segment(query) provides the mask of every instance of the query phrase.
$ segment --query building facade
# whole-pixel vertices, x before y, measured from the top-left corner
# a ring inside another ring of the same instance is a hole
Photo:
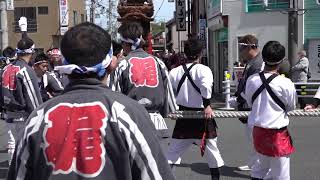
[[[18,21],[21,16],[25,16],[28,21],[28,35],[35,43],[36,49],[41,52],[53,47],[58,47],[63,34],[71,27],[79,23],[86,21],[86,17],[85,2],[84,0],[21,0],[17,1],[14,1],[14,11],[7,11],[8,32],[9,46],[16,47],[17,42],[21,39],[21,35],[20,30],[18,25]]]
[[[261,50],[265,43],[271,40],[277,40],[286,47],[288,47],[288,13],[285,12],[290,6],[290,0],[269,0],[268,4],[266,7],[263,0],[207,0],[207,14],[209,47],[209,64],[212,68],[215,76],[215,92],[223,92],[222,83],[225,69],[226,70],[233,74],[233,67],[235,62],[242,62],[239,58],[238,43],[239,39],[243,36],[249,34],[255,35],[259,41],[259,46]],[[302,49],[304,45],[302,31],[303,33],[303,16],[299,16],[298,19],[298,40],[297,38],[298,49]],[[303,7],[303,1],[299,1],[298,7]]]
[[[303,8],[307,10],[303,15],[304,22],[303,26],[303,30],[302,34],[304,38],[304,46],[308,53],[309,63],[310,63],[309,68],[311,72],[311,80],[320,80],[320,26],[320,3],[315,0],[304,0],[304,4]]]
[[[186,27],[186,31],[177,31],[177,27],[175,18],[173,18],[166,23],[166,47],[169,51],[173,51],[177,53],[179,52],[183,52],[184,47],[184,43],[188,38],[188,26]]]

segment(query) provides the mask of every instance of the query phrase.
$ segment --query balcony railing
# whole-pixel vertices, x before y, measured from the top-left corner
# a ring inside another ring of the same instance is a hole
[[[27,28],[27,32],[32,32],[30,33],[34,32],[37,32],[37,26],[38,28],[37,21],[35,20],[28,20],[27,23],[28,24]],[[20,33],[20,29],[18,21],[14,21],[16,22],[13,22],[13,28],[14,32],[18,33],[19,31]]]

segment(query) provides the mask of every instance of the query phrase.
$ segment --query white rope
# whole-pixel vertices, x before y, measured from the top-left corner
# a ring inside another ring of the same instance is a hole
[[[200,119],[204,118],[204,112],[202,111],[177,111],[168,115],[168,118],[175,119],[179,118],[186,119]],[[239,118],[248,117],[248,116],[250,112],[248,111],[214,111],[214,113],[213,117],[216,118]],[[288,112],[288,116],[305,117],[320,117],[320,109],[316,109],[312,112],[306,112],[302,110],[296,110]]]

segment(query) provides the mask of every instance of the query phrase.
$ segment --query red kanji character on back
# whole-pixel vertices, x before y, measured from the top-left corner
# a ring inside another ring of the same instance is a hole
[[[48,112],[46,120],[48,124],[44,133],[44,138],[46,142],[45,153],[48,163],[52,165],[54,169],[54,174],[67,174],[73,171],[86,177],[94,177],[98,175],[104,167],[105,161],[105,150],[102,139],[105,135],[106,121],[107,116],[103,106],[97,103],[89,103],[91,104],[77,105],[73,105],[69,104],[65,105],[58,105]]]
[[[157,87],[159,82],[158,77],[158,72],[155,59],[151,57],[144,58],[140,58],[134,57],[129,60],[130,65],[131,63],[130,72],[130,81],[137,87],[142,86],[153,87]]]
[[[11,90],[16,90],[16,76],[20,70],[20,67],[18,66],[14,66],[16,65],[9,64],[5,69],[2,76],[2,85],[3,87],[8,89]]]

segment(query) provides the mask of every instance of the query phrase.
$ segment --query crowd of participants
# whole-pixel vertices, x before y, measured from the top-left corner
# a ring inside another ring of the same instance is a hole
[[[193,144],[198,145],[201,155],[207,160],[212,180],[220,180],[220,170],[224,163],[217,145],[217,124],[213,117],[214,112],[211,106],[213,75],[211,69],[201,63],[203,48],[202,41],[191,38],[185,43],[184,53],[158,55],[160,58],[149,54],[143,50],[143,29],[140,24],[132,22],[123,23],[119,29],[120,42],[112,41],[110,35],[100,27],[90,23],[83,23],[70,28],[63,37],[59,48],[52,48],[43,53],[36,54],[34,41],[26,34],[27,24],[25,18],[21,18],[19,24],[23,35],[16,48],[8,47],[3,51],[1,61],[1,109],[2,119],[6,121],[10,137],[8,141],[8,152],[10,156],[8,179],[106,179],[118,180],[145,179],[174,179],[173,170],[176,164],[180,164],[182,154]],[[252,179],[263,179],[268,178],[286,180],[290,179],[290,155],[294,150],[288,130],[289,120],[285,112],[295,109],[296,92],[293,83],[287,78],[279,75],[279,68],[285,57],[285,49],[278,41],[270,41],[264,46],[262,52],[258,47],[258,40],[253,36],[249,35],[242,38],[239,43],[241,56],[247,60],[243,78],[240,80],[236,97],[232,99],[240,110],[252,110],[248,119],[240,119],[246,126],[248,137],[252,151],[249,162],[245,167],[251,170]],[[160,138],[170,137],[164,118],[177,109],[182,110],[204,111],[204,118],[199,120],[187,119],[177,119],[168,150],[164,153],[160,143]],[[318,100],[314,105],[307,105],[306,110],[312,110],[320,104]],[[261,111],[260,105],[266,107],[269,112]],[[278,136],[271,142],[269,137]],[[276,148],[270,148],[270,144]]]

